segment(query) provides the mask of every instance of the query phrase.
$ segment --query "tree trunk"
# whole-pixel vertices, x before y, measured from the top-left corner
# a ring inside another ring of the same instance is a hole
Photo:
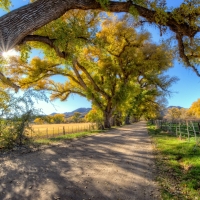
[[[112,115],[111,122],[111,126],[116,126],[116,113],[113,117]]]
[[[106,128],[110,129],[111,127],[111,117],[112,117],[111,113],[107,112],[104,112],[104,128]]]
[[[121,126],[122,125],[121,114],[122,113],[118,113],[116,119],[116,126]]]
[[[116,121],[116,126],[121,126],[122,124],[122,123],[118,118]]]
[[[131,124],[130,121],[130,115],[128,114],[125,119],[125,124],[127,125]]]
[[[102,123],[97,123],[97,129],[100,130],[104,130],[104,127]]]

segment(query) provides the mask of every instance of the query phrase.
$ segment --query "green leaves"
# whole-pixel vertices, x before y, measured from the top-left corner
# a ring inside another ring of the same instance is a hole
[[[137,20],[139,19],[139,15],[138,10],[134,7],[136,6],[131,6],[129,9],[129,13],[133,15],[136,21]]]
[[[30,123],[33,119],[34,115],[38,115],[40,112],[40,110],[34,108],[34,102],[39,100],[43,100],[46,101],[47,99],[43,92],[37,92],[33,90],[28,90],[21,96],[16,97],[16,96],[11,93],[7,92],[9,91],[3,91],[5,92],[0,91],[0,144],[0,148],[11,148],[15,145],[21,145],[28,141],[27,134],[29,128],[30,130]]]
[[[30,55],[31,51],[31,46],[30,45],[26,43],[26,44],[21,45],[19,48],[21,56],[21,58],[25,63],[27,61]]]
[[[41,49],[44,53],[44,59],[34,58],[28,63],[24,61],[16,60],[11,67],[10,74],[15,75],[15,79],[24,87],[33,87],[39,90],[45,89],[52,92],[51,99],[53,100],[57,98],[64,102],[72,93],[77,94],[85,97],[89,100],[107,117],[112,117],[113,113],[119,113],[124,117],[126,112],[130,112],[132,108],[134,114],[142,115],[142,111],[147,111],[146,107],[151,108],[151,116],[153,116],[157,107],[151,105],[155,105],[156,97],[160,95],[157,89],[160,85],[162,90],[168,87],[167,83],[168,79],[165,79],[159,75],[171,66],[171,62],[173,58],[172,53],[166,45],[160,45],[152,44],[150,40],[150,34],[146,32],[141,33],[137,33],[133,26],[134,22],[130,15],[125,15],[120,19],[107,18],[101,21],[101,28],[99,28],[99,22],[97,13],[89,13],[82,11],[71,11],[59,19],[54,21],[35,32],[37,40],[29,42],[27,46],[23,46],[22,57],[27,58],[27,54],[30,50],[29,47]],[[64,84],[51,80],[51,76],[56,75],[57,73],[68,78]],[[17,75],[22,74],[21,78]]]
[[[103,7],[102,8],[106,9],[109,3],[109,0],[96,0],[96,2],[101,3],[99,4]]]
[[[0,3],[0,8],[4,9],[5,11],[9,11],[9,7],[11,6],[11,1],[9,0],[1,0]]]

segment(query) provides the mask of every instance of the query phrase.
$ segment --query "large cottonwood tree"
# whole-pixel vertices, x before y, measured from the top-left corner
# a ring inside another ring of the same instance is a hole
[[[110,120],[117,108],[126,103],[126,99],[130,97],[130,92],[133,99],[140,91],[139,83],[144,87],[147,83],[152,87],[158,87],[162,88],[169,80],[165,80],[161,79],[161,73],[169,68],[173,58],[172,53],[165,44],[160,45],[152,44],[150,40],[150,35],[146,32],[138,34],[130,24],[134,22],[126,15],[121,21],[110,19],[105,20],[97,30],[95,28],[96,15],[92,16],[92,12],[89,17],[87,12],[82,13],[75,11],[75,17],[66,15],[45,27],[35,32],[41,36],[35,35],[31,37],[37,37],[44,38],[45,42],[31,41],[26,41],[30,46],[39,47],[43,49],[47,59],[42,60],[36,57],[29,63],[14,58],[11,61],[9,74],[13,75],[12,80],[18,80],[18,84],[22,87],[28,87],[32,86],[41,89],[46,89],[52,91],[52,99],[59,98],[62,100],[66,100],[70,94],[78,94],[85,97],[100,109],[104,116],[104,127],[110,128]],[[55,74],[59,74],[67,77],[66,84],[60,84],[48,79]],[[72,41],[68,41],[68,35],[65,33],[71,33]],[[53,45],[49,45],[52,40],[54,37],[54,41]],[[71,32],[70,29],[77,30]],[[22,78],[17,76],[22,74]],[[66,66],[60,66],[61,63]]]

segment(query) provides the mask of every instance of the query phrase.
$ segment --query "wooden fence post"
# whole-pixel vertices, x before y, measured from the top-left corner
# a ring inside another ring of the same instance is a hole
[[[46,131],[47,139],[48,137],[48,129],[47,127]]]
[[[190,143],[190,137],[189,128],[188,121],[186,121],[187,130],[188,136],[188,140]]]
[[[63,135],[65,135],[65,127],[63,125]]]
[[[198,121],[197,125],[198,123],[199,134],[200,136],[200,123]]]
[[[196,133],[192,120],[191,122],[193,129],[195,137],[195,141],[197,142]]]
[[[179,137],[182,141],[182,139],[181,126],[180,124],[181,124],[179,121],[179,130],[180,134]]]
[[[172,132],[172,124],[170,120],[169,125],[169,130],[171,134]]]

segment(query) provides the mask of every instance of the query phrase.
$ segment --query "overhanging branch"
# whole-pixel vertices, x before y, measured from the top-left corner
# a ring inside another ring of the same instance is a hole
[[[66,12],[72,9],[83,9],[81,10],[96,9],[114,12],[129,12],[132,5],[136,9],[140,16],[144,17],[147,21],[160,24],[161,25],[168,26],[172,31],[176,33],[180,33],[191,38],[198,32],[199,32],[199,28],[194,27],[189,25],[185,22],[179,23],[173,18],[173,14],[171,12],[167,12],[167,20],[165,25],[162,21],[157,22],[157,15],[155,11],[145,8],[136,4],[134,4],[130,1],[126,2],[120,2],[110,1],[107,8],[102,8],[100,4],[94,0],[38,0],[33,3],[26,5],[8,13],[0,18],[0,47],[1,51],[6,51],[12,48],[18,44],[22,41],[24,37],[32,33],[36,30],[52,21],[57,19],[63,15]]]
[[[18,44],[21,44],[32,41],[35,41],[43,43],[54,49],[57,55],[62,58],[66,58],[67,56],[68,55],[64,52],[61,52],[57,46],[55,45],[54,44],[55,39],[51,39],[47,36],[33,35],[28,35],[26,36],[25,36],[21,42]]]
[[[200,77],[200,73],[199,72],[195,66],[191,64],[189,59],[185,54],[184,48],[185,49],[183,42],[183,35],[179,34],[176,34],[176,37],[178,42],[178,46],[179,54],[180,56],[187,66],[191,67],[196,74],[196,75]]]
[[[9,86],[13,88],[14,88],[15,92],[19,92],[17,91],[21,88],[19,86],[12,82],[9,78],[5,77],[3,73],[0,72],[0,79],[4,84]]]

